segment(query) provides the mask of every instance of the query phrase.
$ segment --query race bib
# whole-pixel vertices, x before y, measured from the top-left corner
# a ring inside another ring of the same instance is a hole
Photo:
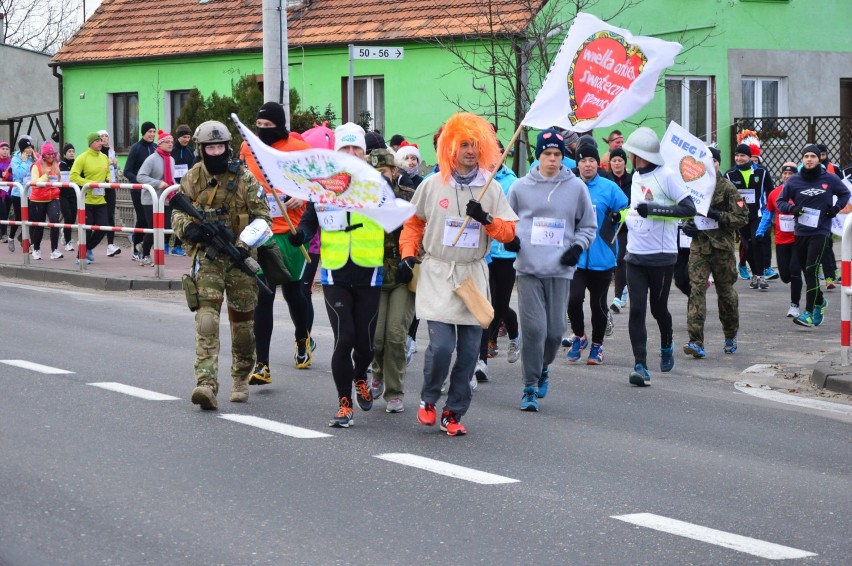
[[[819,224],[820,211],[817,209],[806,207],[802,207],[802,213],[798,219],[799,223],[805,226],[816,228]]]
[[[625,222],[629,230],[637,233],[647,233],[651,232],[654,220],[647,218],[643,218],[633,210],[627,215]]]
[[[719,225],[718,221],[702,216],[695,215],[694,220],[695,224],[698,230],[711,230],[718,229]]]
[[[779,230],[782,232],[786,232],[791,233],[795,231],[795,219],[793,215],[779,214],[778,219]]]
[[[332,209],[320,210],[318,207],[317,212],[320,227],[324,230],[329,231],[338,231],[345,230],[346,226],[346,211]]]
[[[105,195],[105,191],[106,189],[102,187],[93,187],[91,190],[91,194],[97,196],[103,196]]]
[[[679,248],[690,248],[692,241],[692,237],[688,236],[680,230],[679,235]]]
[[[754,204],[756,202],[755,197],[755,189],[743,189],[739,191],[740,195],[746,203],[750,204]]]
[[[61,181],[64,182],[70,182],[70,171],[62,171],[60,174]]]
[[[277,201],[272,193],[266,193],[265,195],[268,205],[270,212],[271,218],[278,218],[283,217],[283,213],[284,214],[279,206]],[[281,195],[278,196],[281,198]]]
[[[471,220],[462,233],[455,247],[464,248],[478,248],[480,241],[480,235],[481,225],[478,221]],[[452,247],[456,236],[464,223],[464,218],[448,217],[445,222],[443,237],[443,245]]]
[[[555,246],[559,247],[563,246],[564,236],[566,223],[565,219],[538,217],[533,218],[531,233],[531,242],[533,245],[548,246]]]
[[[188,171],[188,165],[184,164],[179,165],[175,165],[173,176],[175,179],[179,179],[186,175]]]

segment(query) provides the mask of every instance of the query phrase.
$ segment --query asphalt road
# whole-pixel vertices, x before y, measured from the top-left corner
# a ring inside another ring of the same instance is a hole
[[[252,387],[249,404],[229,404],[227,370],[231,359],[225,325],[218,413],[201,412],[187,400],[193,385],[193,318],[175,293],[101,293],[0,282],[3,310],[0,355],[0,565],[191,564],[519,564],[761,564],[775,557],[811,564],[849,564],[852,503],[852,403],[839,395],[828,402],[807,388],[801,376],[838,341],[838,315],[833,310],[824,325],[812,331],[795,327],[785,317],[787,291],[778,284],[765,294],[740,287],[743,324],[737,354],[724,356],[718,321],[708,316],[708,359],[692,360],[678,353],[676,370],[664,376],[651,355],[652,387],[637,390],[626,382],[631,362],[625,314],[617,315],[615,334],[606,340],[604,366],[575,365],[561,359],[551,368],[552,386],[539,414],[520,412],[520,364],[509,365],[503,355],[490,361],[491,383],[480,385],[465,421],[470,435],[452,438],[417,423],[416,412],[426,334],[421,328],[420,350],[410,365],[405,413],[387,414],[380,400],[369,414],[356,410],[355,426],[347,430],[326,428],[337,407],[329,366],[332,337],[319,297],[314,335],[319,345],[311,370],[292,369],[292,332],[280,294],[277,302],[271,386]],[[685,341],[685,299],[675,290],[671,301],[678,345]],[[148,400],[91,384],[116,383],[176,398]],[[790,404],[753,396],[764,383]],[[258,417],[275,432],[224,418]],[[427,457],[433,472],[398,462]],[[57,374],[12,359],[72,372]],[[657,334],[649,318],[651,345]]]

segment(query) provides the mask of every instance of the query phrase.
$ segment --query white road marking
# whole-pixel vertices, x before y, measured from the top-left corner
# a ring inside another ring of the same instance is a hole
[[[114,382],[101,382],[97,383],[88,383],[88,385],[129,395],[147,400],[160,401],[179,400],[180,398],[152,391]]]
[[[46,374],[73,374],[74,372],[40,364],[23,360],[0,360],[1,363]]]
[[[701,526],[649,513],[638,513],[610,517],[615,519],[636,525],[731,549],[763,558],[775,560],[784,559],[793,559],[817,556],[817,554],[756,539]]]
[[[332,435],[304,428],[294,426],[279,422],[253,416],[237,414],[220,414],[219,418],[255,427],[287,436],[295,438],[306,439],[331,437]]]
[[[435,473],[484,485],[493,485],[519,482],[520,480],[514,479],[448,463],[407,453],[387,453],[373,456],[388,461],[421,469]]]
[[[792,395],[783,393],[756,385],[750,385],[745,382],[737,382],[734,387],[739,391],[749,395],[768,400],[807,408],[817,410],[852,416],[852,406],[833,402],[799,397]]]

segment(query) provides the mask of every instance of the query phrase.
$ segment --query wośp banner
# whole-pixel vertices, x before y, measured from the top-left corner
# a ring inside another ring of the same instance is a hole
[[[716,171],[709,148],[703,142],[677,123],[672,120],[660,143],[660,151],[666,167],[678,174],[687,188],[699,214],[706,217],[714,193],[716,181]]]

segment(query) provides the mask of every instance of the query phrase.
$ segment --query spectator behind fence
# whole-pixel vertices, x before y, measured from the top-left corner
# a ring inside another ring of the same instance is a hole
[[[77,209],[77,199],[75,189],[68,187],[64,187],[60,189],[60,206],[64,224],[72,224],[76,223]],[[61,178],[63,182],[70,182],[70,171],[75,160],[75,147],[71,144],[67,142],[63,148],[61,161],[59,163]],[[72,240],[72,228],[64,228],[63,232],[65,244],[65,251],[74,251],[74,246]]]
[[[118,176],[117,177],[118,168],[116,156],[114,149],[110,145],[110,134],[105,130],[99,130],[98,133],[101,137],[102,145],[101,152],[108,157],[109,161],[110,174],[110,178],[117,182]],[[107,206],[107,223],[112,226],[116,225],[115,219],[116,201],[117,195],[115,190],[107,190],[105,195]],[[114,243],[115,236],[115,232],[109,231],[106,236],[108,244],[107,249],[107,257],[113,257],[121,253],[121,248]]]
[[[158,133],[157,150],[144,161],[137,174],[137,183],[147,184],[154,188],[159,199],[164,190],[175,183],[174,177],[175,163],[171,154],[173,147],[174,139],[170,133],[160,130]],[[144,210],[146,228],[154,228],[154,204],[151,194],[146,190],[142,190],[140,200]],[[153,243],[153,234],[147,233],[143,236],[141,266],[149,266],[153,265],[150,254]],[[171,228],[170,219],[166,228]]]
[[[60,218],[59,187],[32,187],[29,197],[29,216],[31,221],[38,222],[45,222],[47,218],[51,223],[58,223]],[[58,154],[52,143],[48,141],[43,144],[41,151],[41,159],[34,164],[31,170],[31,177],[33,182],[40,182],[59,183],[61,179],[58,161]],[[33,226],[31,230],[32,234],[32,260],[42,260],[40,249],[44,231],[43,227]],[[59,248],[59,228],[50,228],[50,234],[51,250],[50,259],[55,260],[64,257]]]
[[[35,155],[35,151],[30,136],[23,136],[18,143],[19,151],[16,152],[12,158],[11,163],[12,176],[11,181],[24,185],[30,181],[30,171],[35,162],[39,157]],[[12,187],[10,200],[15,213],[16,220],[20,221],[21,217],[21,196],[19,187]],[[8,241],[8,245],[10,252],[15,252],[15,235],[17,231],[17,225],[13,225],[9,230]],[[17,238],[20,243],[21,240],[20,232]]]
[[[0,181],[7,181],[6,176],[11,174],[11,160],[9,143],[5,141],[0,141]],[[9,215],[7,205],[9,195],[10,187],[6,186],[0,186],[0,220],[8,220]],[[7,225],[0,223],[0,241],[4,242],[8,242],[7,229]]]
[[[156,151],[158,145],[154,144],[157,133],[156,126],[151,122],[145,121],[140,128],[141,138],[131,147],[125,164],[124,175],[130,183],[137,183],[137,174],[143,162]],[[141,202],[142,191],[131,191],[131,198],[136,216],[135,228],[146,228],[144,209]],[[133,248],[132,261],[141,261],[143,257],[142,252],[143,245],[141,237],[135,236],[130,239]]]

